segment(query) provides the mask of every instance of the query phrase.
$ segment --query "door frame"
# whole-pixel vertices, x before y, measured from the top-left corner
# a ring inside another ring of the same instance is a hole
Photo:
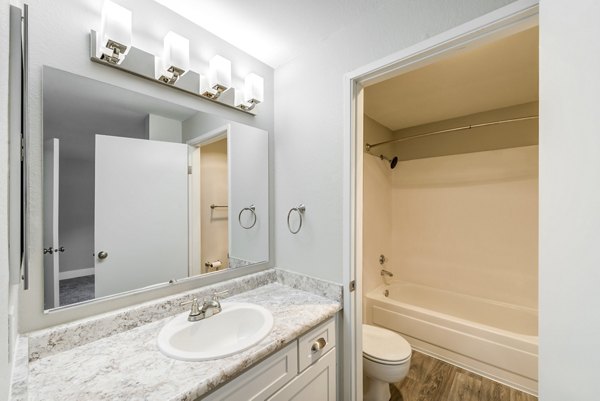
[[[202,257],[201,252],[201,225],[200,202],[200,182],[201,178],[200,165],[200,159],[201,155],[200,150],[201,146],[209,144],[230,137],[230,123],[198,135],[185,143],[191,147],[195,148],[190,156],[189,165],[191,168],[191,173],[188,177],[188,210],[189,222],[188,226],[189,236],[189,244],[188,248],[189,252],[189,264],[188,271],[191,277],[195,267],[200,266],[201,270]],[[230,170],[230,162],[228,157],[228,170]]]
[[[363,122],[363,89],[369,86],[406,72],[428,65],[441,59],[511,35],[539,24],[539,0],[519,0],[510,4],[364,66],[346,74],[343,78],[343,211],[343,281],[345,288],[343,327],[343,354],[349,357],[343,361],[342,374],[343,390],[338,399],[357,401],[362,400],[362,220]],[[349,287],[354,280],[357,289],[352,292]]]
[[[52,155],[51,159],[46,160],[47,164],[44,164],[44,184],[48,183],[46,175],[51,173],[52,179],[52,184],[51,193],[46,193],[51,191],[46,191],[43,200],[44,206],[44,228],[52,231],[51,238],[45,238],[47,233],[44,230],[44,246],[45,248],[48,244],[53,251],[47,256],[44,249],[44,292],[48,289],[52,289],[52,305],[43,305],[48,309],[55,308],[60,306],[60,255],[58,251],[60,247],[59,212],[60,180],[60,141],[57,137],[46,140],[43,144],[44,147],[43,152],[46,159],[46,145],[48,144]],[[46,258],[52,258],[52,262],[51,269],[47,269]],[[52,283],[47,283],[48,270],[51,270],[52,276]],[[49,197],[51,200],[52,210],[46,208]],[[46,171],[45,167],[51,167],[51,171]],[[47,301],[45,292],[44,294],[44,303]]]

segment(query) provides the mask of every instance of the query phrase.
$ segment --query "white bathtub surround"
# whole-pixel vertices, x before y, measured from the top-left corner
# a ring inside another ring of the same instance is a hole
[[[520,147],[404,161],[399,162],[392,174],[392,250],[388,268],[401,280],[512,304],[537,308],[538,297],[538,146]]]
[[[251,365],[273,352],[280,349],[287,343],[321,322],[335,315],[341,308],[341,303],[307,292],[298,290],[273,282],[228,298],[224,301],[250,302],[263,306],[273,313],[274,327],[270,334],[258,344],[239,354],[214,361],[194,362],[179,361],[166,357],[157,349],[156,340],[158,332],[169,318],[153,322],[60,352],[30,361],[27,391],[29,399],[59,400],[63,401],[89,399],[131,400],[135,399],[154,400],[193,400],[236,376]]]
[[[538,340],[537,333],[537,310],[508,304],[404,282],[397,282],[389,286],[381,286],[367,294],[365,307],[368,322],[399,332],[418,350],[513,387],[533,394],[537,393]],[[390,292],[388,298],[383,294],[386,290]]]

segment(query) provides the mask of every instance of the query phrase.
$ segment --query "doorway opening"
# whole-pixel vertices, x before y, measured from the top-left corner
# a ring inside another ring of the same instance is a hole
[[[353,364],[344,374],[356,378],[355,399],[361,399],[363,384],[363,322],[385,328],[408,339],[413,349],[496,385],[502,385],[531,399],[537,391],[537,180],[538,173],[537,2],[523,2],[513,7],[505,7],[347,75],[349,101],[347,108],[349,140],[346,144],[350,155],[347,193],[350,221],[347,230],[349,242],[349,281],[357,280],[357,292],[348,304],[352,330]],[[436,341],[435,336],[457,342],[447,334],[459,330],[453,324],[471,320],[470,313],[489,318],[473,322],[458,350]],[[515,335],[496,349],[482,351],[494,357],[486,359],[472,353],[483,343],[496,341],[498,333],[511,332]],[[451,316],[454,320],[450,323],[430,320],[422,327],[414,326],[428,308],[436,318]],[[405,311],[384,304],[407,304],[417,315],[407,316]],[[462,302],[475,297],[485,301],[476,307]],[[472,341],[474,332],[487,331],[491,336]],[[502,306],[516,315],[502,315],[492,308]],[[436,333],[430,328],[445,325],[449,332]],[[436,304],[457,306],[455,311],[437,308]],[[412,295],[421,302],[392,298]],[[515,354],[502,353],[515,345],[519,341]],[[442,294],[456,297],[441,299]]]
[[[212,132],[208,137],[201,135],[202,141],[187,142],[191,146],[190,155],[191,160],[190,191],[190,212],[191,219],[190,230],[190,276],[222,270],[229,268],[229,212],[229,173],[228,150],[228,127],[223,127]]]

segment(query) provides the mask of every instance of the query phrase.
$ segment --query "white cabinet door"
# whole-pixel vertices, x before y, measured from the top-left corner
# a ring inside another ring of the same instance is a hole
[[[95,284],[96,298],[186,277],[188,272],[188,223],[187,219],[188,203],[187,185],[188,181],[188,147],[184,144],[108,136],[96,135],[95,184]],[[99,258],[100,251],[106,252],[106,257]]]
[[[336,354],[334,348],[316,362],[270,398],[269,401],[303,401],[307,400],[312,401],[336,401]]]
[[[243,374],[205,398],[199,398],[205,401],[261,401],[265,400],[277,390],[294,378],[297,374],[298,359],[297,358],[297,345],[295,341],[283,349]]]

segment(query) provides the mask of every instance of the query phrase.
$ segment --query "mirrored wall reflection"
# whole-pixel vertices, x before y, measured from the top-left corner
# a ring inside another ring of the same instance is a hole
[[[44,183],[44,250],[45,310],[175,281],[189,277],[268,261],[269,248],[268,183],[268,135],[266,131],[241,124],[87,78],[44,66],[43,79]]]

